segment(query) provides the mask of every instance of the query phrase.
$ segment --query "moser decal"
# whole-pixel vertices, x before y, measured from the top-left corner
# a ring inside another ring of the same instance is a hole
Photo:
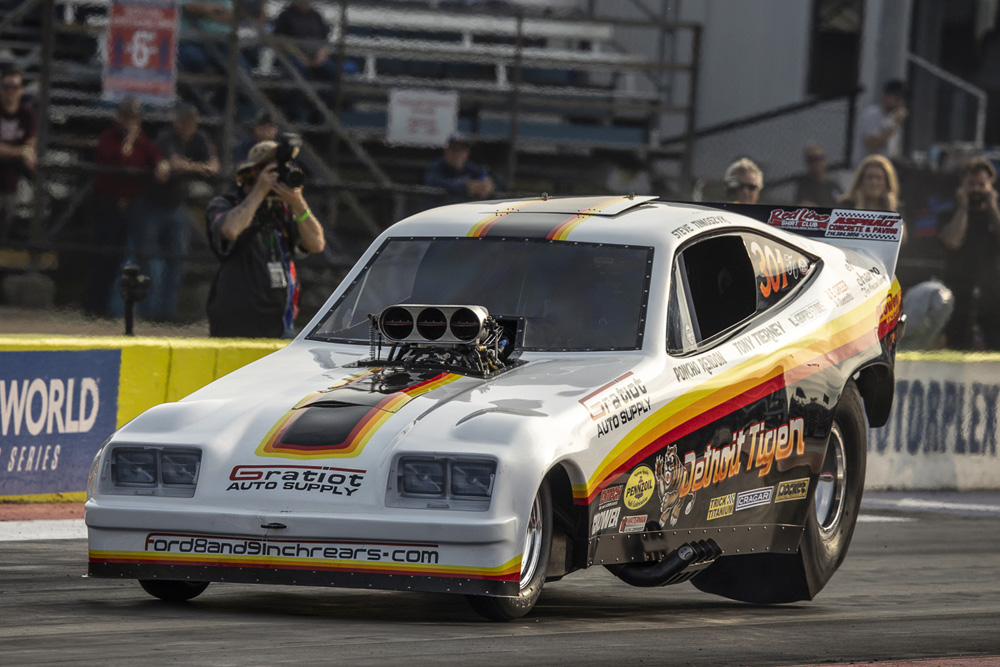
[[[608,487],[601,492],[597,508],[602,509],[610,505],[617,504],[621,498],[623,488],[622,484],[614,486]]]
[[[736,498],[736,504],[735,511],[739,511],[763,505],[770,504],[773,494],[774,486],[751,490],[739,493]]]
[[[350,497],[360,489],[365,478],[366,470],[309,465],[242,465],[233,468],[229,477],[230,482],[226,489],[228,491],[274,490],[295,491]]]
[[[116,429],[121,350],[87,350],[83,351],[46,351],[0,352],[0,492],[3,496],[52,494],[85,491],[91,461],[101,444]]]
[[[644,506],[652,497],[655,484],[654,476],[652,470],[646,466],[640,466],[633,471],[629,478],[624,490],[624,502],[626,507],[631,510],[635,510]]]
[[[628,533],[643,532],[647,521],[648,515],[642,514],[644,515],[638,515],[628,516],[623,519],[619,527],[619,533]]]
[[[591,537],[603,531],[616,525],[621,511],[621,507],[615,507],[596,513],[593,519],[592,524]]]
[[[774,501],[775,503],[787,501],[803,499],[807,496],[809,484],[809,478],[798,479],[778,483]]]
[[[735,507],[735,493],[731,493],[724,496],[717,497],[710,499],[707,516],[707,520],[712,520],[732,515]]]

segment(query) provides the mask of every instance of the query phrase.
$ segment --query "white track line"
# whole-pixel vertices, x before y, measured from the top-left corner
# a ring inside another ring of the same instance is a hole
[[[84,539],[88,536],[84,520],[80,519],[70,520],[43,520],[21,521],[0,521],[0,541],[19,541],[65,539]]]

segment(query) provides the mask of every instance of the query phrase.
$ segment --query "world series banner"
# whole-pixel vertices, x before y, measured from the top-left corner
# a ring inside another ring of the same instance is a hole
[[[176,0],[113,0],[110,5],[103,79],[103,98],[110,100],[119,100],[127,96],[134,96],[145,102],[160,105],[172,104],[176,96],[176,61],[179,8]]]
[[[34,351],[0,352],[0,497],[76,493],[84,491],[92,460],[99,447],[116,428],[121,357],[121,350],[81,350],[77,351]]]

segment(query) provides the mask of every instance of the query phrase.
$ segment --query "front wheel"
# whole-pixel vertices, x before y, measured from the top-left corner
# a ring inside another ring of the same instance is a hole
[[[551,492],[547,483],[543,482],[533,502],[525,533],[525,545],[521,563],[519,595],[511,597],[501,597],[470,595],[466,597],[476,612],[491,620],[506,621],[522,617],[532,609],[540,595],[545,580],[551,548],[553,526]]]
[[[758,554],[724,557],[693,579],[692,583],[701,590],[733,599],[755,603],[784,603],[813,599],[826,584],[843,561],[854,531],[862,497],[866,470],[867,438],[865,416],[861,397],[853,381],[849,381],[836,408],[829,441],[805,524],[798,554]]]
[[[209,582],[152,579],[150,580],[139,580],[139,583],[145,591],[154,597],[170,602],[180,602],[189,600],[201,594],[208,586]]]

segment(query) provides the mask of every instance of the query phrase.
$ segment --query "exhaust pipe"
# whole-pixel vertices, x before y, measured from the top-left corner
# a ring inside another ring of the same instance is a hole
[[[606,566],[610,571],[623,581],[633,586],[642,587],[650,587],[661,586],[684,581],[697,572],[696,570],[689,573],[684,571],[694,565],[704,565],[712,562],[723,552],[714,540],[709,539],[683,544],[661,561],[652,563],[632,563]]]

